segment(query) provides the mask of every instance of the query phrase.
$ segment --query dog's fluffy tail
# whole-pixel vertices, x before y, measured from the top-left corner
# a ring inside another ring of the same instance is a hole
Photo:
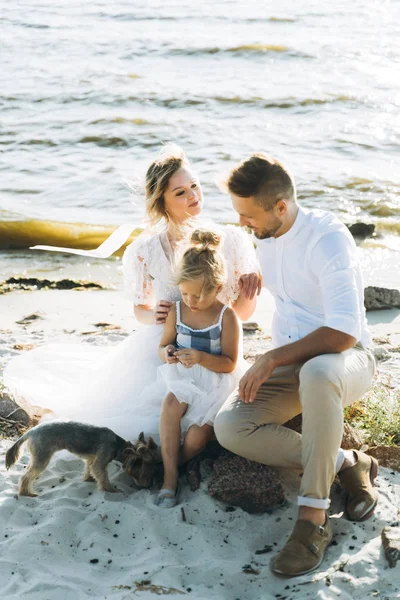
[[[20,437],[14,445],[7,451],[6,456],[5,463],[7,471],[17,460],[18,460],[21,446],[26,440],[28,436],[27,435],[28,431],[27,433]]]

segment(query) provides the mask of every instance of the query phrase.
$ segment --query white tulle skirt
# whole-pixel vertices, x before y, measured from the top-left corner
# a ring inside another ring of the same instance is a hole
[[[181,422],[181,434],[184,435],[190,426],[195,425],[202,426],[206,424],[213,425],[216,415],[227,398],[235,389],[247,366],[244,362],[231,373],[216,373],[196,364],[189,369],[179,364],[164,364],[157,369],[157,381],[145,388],[139,398],[139,402],[143,407],[146,403],[144,410],[144,417],[159,411],[160,401],[169,393],[174,394],[178,401],[188,404],[188,408]]]
[[[4,383],[16,400],[52,410],[51,418],[74,420],[109,427],[124,439],[135,440],[141,431],[158,437],[162,400],[168,391],[179,393],[183,401],[193,405],[182,423],[183,429],[187,429],[190,423],[203,423],[199,413],[203,413],[204,423],[212,422],[219,408],[229,395],[248,366],[243,359],[233,374],[218,374],[207,371],[201,367],[186,369],[179,365],[174,369],[167,369],[173,365],[163,365],[157,353],[163,327],[155,326],[141,326],[124,341],[113,347],[93,346],[86,344],[47,344],[13,358],[8,364],[4,372]]]

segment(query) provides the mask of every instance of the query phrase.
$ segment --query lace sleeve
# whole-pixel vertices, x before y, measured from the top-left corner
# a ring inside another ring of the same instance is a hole
[[[226,283],[220,297],[221,301],[231,305],[239,297],[239,280],[241,275],[254,272],[258,273],[260,269],[253,243],[250,236],[244,231],[234,226],[225,226],[224,231],[225,235],[222,250],[225,259],[227,271],[227,278]]]
[[[149,245],[150,239],[142,239],[140,235],[139,238],[129,245],[125,251],[122,262],[123,266],[124,286],[125,296],[135,304],[151,304],[154,296],[153,289],[153,278],[149,272],[149,266],[151,255],[151,251]]]

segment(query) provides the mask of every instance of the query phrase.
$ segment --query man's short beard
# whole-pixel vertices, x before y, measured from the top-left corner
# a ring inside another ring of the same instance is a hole
[[[272,229],[264,229],[258,233],[254,232],[254,236],[258,239],[262,240],[264,239],[268,239],[275,236],[276,233],[280,228],[282,224],[280,222],[279,224],[276,228]]]
[[[273,237],[273,235],[270,231],[266,230],[264,230],[259,233],[255,233],[254,231],[254,236],[258,239],[262,240],[263,239],[267,239]]]

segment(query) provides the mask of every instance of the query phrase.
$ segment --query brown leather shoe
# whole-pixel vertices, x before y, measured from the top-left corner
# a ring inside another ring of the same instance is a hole
[[[279,576],[292,577],[303,575],[312,571],[319,567],[324,557],[327,548],[331,542],[333,535],[331,525],[327,516],[324,526],[318,526],[307,520],[298,520],[288,541],[271,563],[271,571]]]
[[[362,452],[353,449],[353,451],[357,458],[357,462],[354,466],[345,468],[338,474],[340,482],[347,493],[346,506],[346,514],[348,519],[354,521],[363,521],[369,518],[373,513],[378,500],[378,491],[374,488],[373,483],[378,473],[378,461],[373,457],[369,456]]]

